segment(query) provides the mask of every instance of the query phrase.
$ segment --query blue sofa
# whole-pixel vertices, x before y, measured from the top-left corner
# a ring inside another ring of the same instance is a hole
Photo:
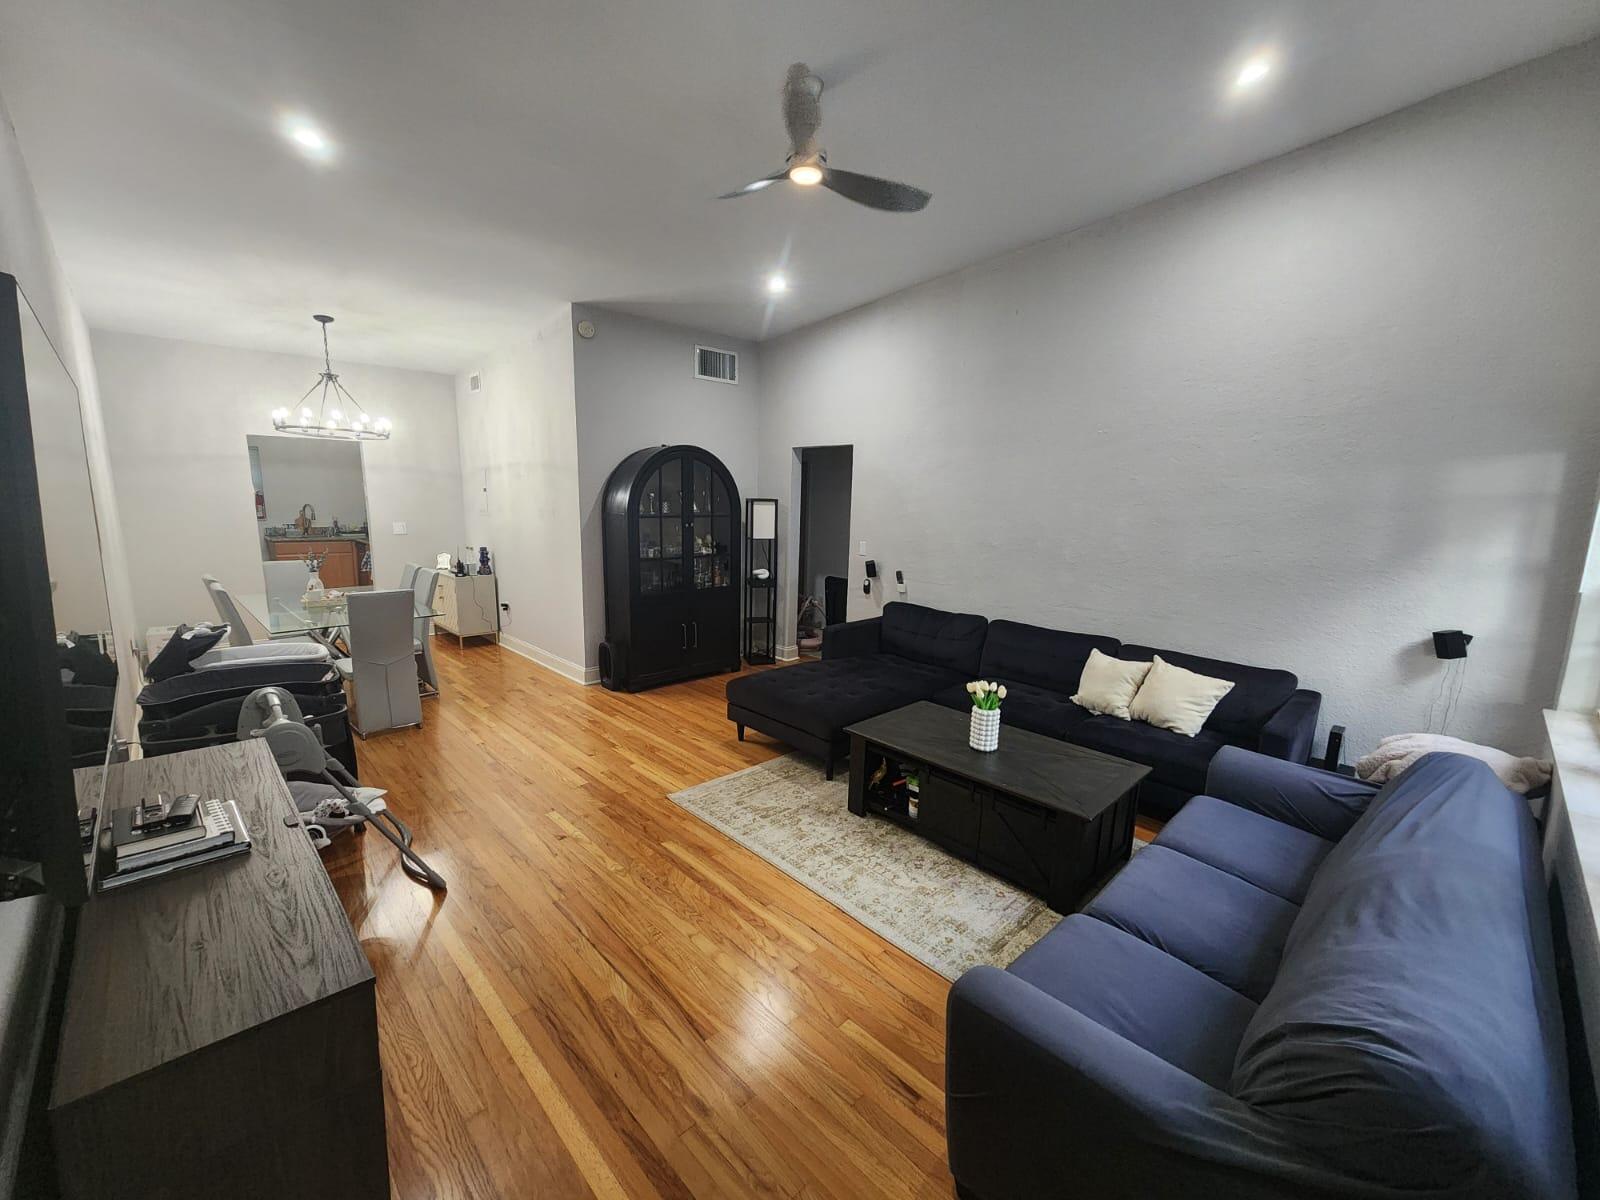
[[[980,966],[956,982],[948,999],[947,1092],[949,1162],[961,1195],[986,1200],[1118,1197],[1402,1197],[1567,1200],[1576,1194],[1572,1122],[1545,881],[1530,808],[1477,760],[1430,754],[1383,788],[1229,747],[1214,757],[1207,787],[1081,913],[1066,918],[1005,971]]]
[[[1007,684],[1002,724],[1053,736],[1153,768],[1138,795],[1140,811],[1159,818],[1169,817],[1203,787],[1210,761],[1223,746],[1237,746],[1303,764],[1309,756],[1320,709],[1320,694],[1300,688],[1293,673],[1217,660],[1165,649],[1121,643],[1114,637],[1076,633],[891,601],[878,618],[830,626],[824,632],[822,661],[736,677],[726,684],[727,712],[742,739],[747,726],[823,758],[829,778],[850,724],[923,699],[964,711],[971,707],[964,683],[979,677]],[[1170,663],[1236,684],[1193,738],[1142,723],[1093,714],[1071,702],[1089,654],[1093,650],[1132,661],[1149,661],[1157,654]]]

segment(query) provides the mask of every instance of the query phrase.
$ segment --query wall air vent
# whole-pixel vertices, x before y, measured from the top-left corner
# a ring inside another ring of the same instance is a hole
[[[697,345],[695,349],[695,378],[730,384],[738,384],[736,352]]]
[[[481,373],[476,372],[469,375],[468,382],[469,393],[476,393],[481,391],[482,379]]]

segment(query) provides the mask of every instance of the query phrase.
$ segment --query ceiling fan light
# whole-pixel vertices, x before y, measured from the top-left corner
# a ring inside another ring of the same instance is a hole
[[[788,174],[790,181],[801,186],[813,186],[821,182],[823,175],[822,169],[816,163],[802,163],[791,168]]]

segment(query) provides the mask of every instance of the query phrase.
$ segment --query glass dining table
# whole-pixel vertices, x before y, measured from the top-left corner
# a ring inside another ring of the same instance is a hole
[[[347,627],[349,623],[348,604],[343,602],[307,605],[301,597],[272,593],[246,593],[235,596],[236,601],[250,617],[266,630],[271,639],[299,637],[314,633],[327,633]],[[439,613],[435,605],[414,604],[417,618],[437,617]],[[372,585],[358,585],[337,590],[342,598],[354,593],[382,590]]]

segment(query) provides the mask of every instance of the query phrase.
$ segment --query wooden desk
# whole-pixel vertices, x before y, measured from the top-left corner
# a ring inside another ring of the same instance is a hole
[[[67,1198],[336,1197],[387,1199],[389,1191],[373,973],[316,853],[302,830],[284,825],[293,803],[264,743],[252,742],[191,751],[107,767],[106,812],[161,790],[237,800],[254,843],[250,854],[90,899],[80,914],[50,1109],[61,1186]]]

